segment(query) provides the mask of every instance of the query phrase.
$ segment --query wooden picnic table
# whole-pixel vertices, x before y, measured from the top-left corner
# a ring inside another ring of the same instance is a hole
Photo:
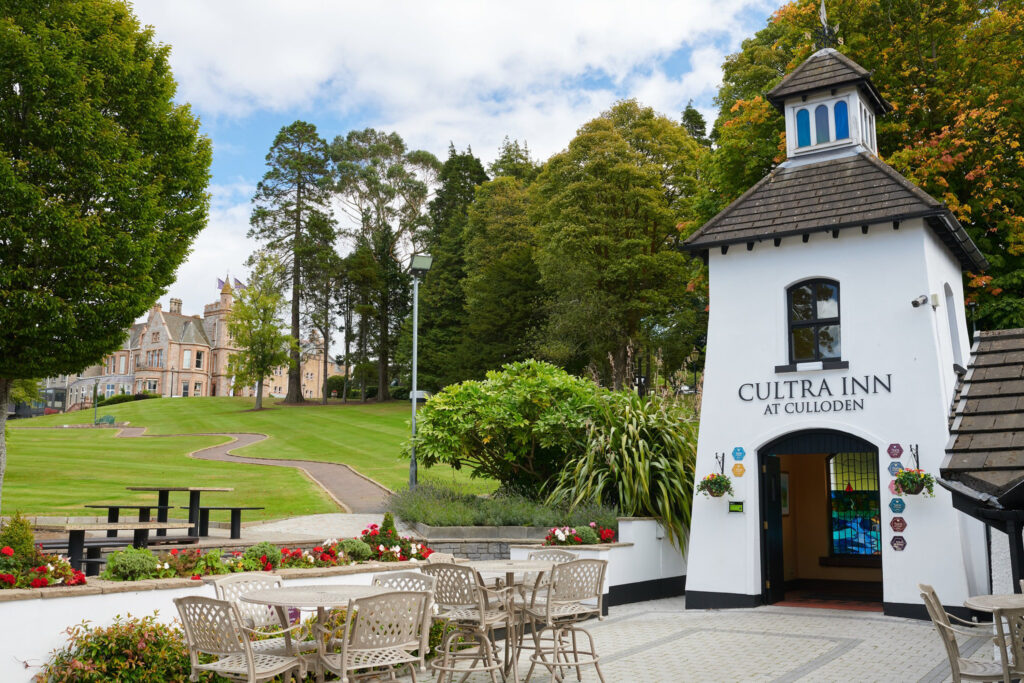
[[[189,536],[199,536],[199,521],[200,493],[205,492],[233,492],[234,488],[196,486],[192,487],[170,486],[128,486],[126,490],[135,491],[158,491],[158,507],[163,508],[168,506],[169,492],[189,492]],[[168,517],[166,509],[159,509],[158,514],[158,521],[166,522]],[[166,531],[159,530],[156,535],[161,536],[166,535]]]
[[[159,511],[162,507],[158,505],[131,505],[109,504],[90,504],[83,506],[87,508],[107,509],[107,521],[111,523],[116,523],[120,521],[119,516],[121,509],[132,510],[138,510],[138,522],[145,522],[151,521],[151,510],[155,508]],[[107,530],[107,537],[113,538],[117,537],[118,531],[114,529]],[[167,521],[165,514],[165,519],[160,521]],[[166,506],[169,508],[173,506]]]
[[[52,531],[68,533],[68,546],[69,562],[74,569],[81,569],[86,531],[134,530],[133,546],[137,548],[144,548],[148,546],[148,537],[151,530],[185,529],[188,525],[183,523],[175,522],[151,522],[123,522],[51,523],[33,524],[34,528],[41,531]]]

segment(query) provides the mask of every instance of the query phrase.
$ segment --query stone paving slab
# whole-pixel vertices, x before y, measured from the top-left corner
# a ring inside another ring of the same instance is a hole
[[[594,636],[606,682],[651,683],[693,681],[833,681],[838,682],[947,681],[951,679],[945,652],[931,623],[862,612],[768,606],[754,609],[685,611],[685,597],[612,607],[605,621],[591,621],[586,626]],[[980,660],[992,661],[992,650],[984,638],[969,638],[960,642],[964,653]],[[548,681],[547,671],[535,670],[531,681]],[[583,682],[599,681],[591,666],[583,675]],[[473,683],[490,680],[486,675],[475,674],[468,679]],[[524,676],[530,664],[524,655],[521,672]],[[575,680],[575,672],[569,672],[566,681]]]

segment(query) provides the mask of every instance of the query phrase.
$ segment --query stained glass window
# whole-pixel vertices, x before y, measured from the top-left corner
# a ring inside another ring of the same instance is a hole
[[[830,505],[830,524],[831,532],[830,555],[881,555],[881,517],[877,453],[842,453],[831,456],[828,460]]]
[[[826,143],[831,140],[830,133],[828,109],[826,105],[823,104],[816,107],[815,112],[816,143]]]

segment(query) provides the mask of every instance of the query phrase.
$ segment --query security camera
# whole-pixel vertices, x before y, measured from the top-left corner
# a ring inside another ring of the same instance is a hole
[[[928,299],[927,295],[921,295],[912,300],[911,304],[915,308],[919,307],[928,303]]]

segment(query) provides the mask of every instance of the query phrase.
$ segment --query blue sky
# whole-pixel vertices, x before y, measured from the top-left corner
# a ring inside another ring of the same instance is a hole
[[[738,49],[741,40],[759,30],[779,4],[778,0],[689,0],[670,2],[532,2],[502,3],[471,1],[353,3],[328,1],[138,0],[133,4],[141,23],[153,25],[158,40],[172,46],[171,64],[179,86],[177,100],[190,103],[213,143],[210,220],[166,297],[182,297],[187,314],[216,299],[216,279],[227,273],[245,279],[244,260],[256,245],[245,237],[253,189],[264,172],[266,151],[280,128],[299,118],[315,124],[326,140],[366,126],[398,132],[411,148],[427,149],[443,159],[450,141],[461,150],[468,146],[487,164],[505,136],[527,142],[539,160],[564,148],[578,127],[621,98],[630,97],[676,118],[691,98],[711,122],[723,58]]]

